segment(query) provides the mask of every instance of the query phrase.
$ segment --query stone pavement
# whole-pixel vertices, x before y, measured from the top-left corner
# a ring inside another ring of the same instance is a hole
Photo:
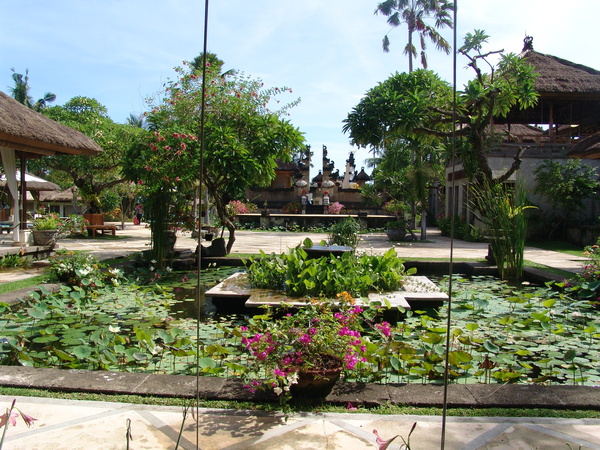
[[[442,236],[438,229],[428,229],[426,242],[415,241],[411,242],[391,243],[384,233],[369,233],[362,235],[357,249],[373,253],[382,253],[393,247],[400,258],[407,260],[414,258],[428,258],[449,261],[451,253],[451,242],[449,238]],[[143,225],[135,226],[129,223],[124,230],[118,230],[117,235],[122,239],[64,239],[59,241],[59,248],[89,251],[100,259],[118,258],[150,248],[150,229]],[[232,250],[232,255],[257,253],[261,249],[267,254],[273,252],[280,253],[300,244],[308,237],[316,244],[328,238],[327,233],[303,233],[252,231],[237,230],[236,241]],[[582,271],[584,261],[580,258],[556,252],[526,246],[524,259],[547,266],[575,273]],[[484,259],[488,252],[486,243],[455,240],[452,247],[452,255],[455,260],[466,259]],[[30,269],[0,273],[0,282],[14,281],[41,273],[42,269],[34,267]],[[195,249],[197,244],[188,234],[182,233],[177,238],[176,249]],[[0,244],[0,254],[10,246]]]
[[[413,424],[417,424],[410,440],[412,450],[427,450],[441,448],[441,416],[382,415],[343,413],[311,413],[295,414],[287,418],[281,413],[241,410],[198,409],[198,427],[190,413],[183,424],[183,408],[137,405],[118,403],[18,397],[16,406],[39,420],[29,429],[21,422],[7,430],[6,447],[13,450],[48,449],[173,449],[183,427],[179,449],[273,450],[298,449],[336,449],[353,450],[378,448],[373,430],[377,430],[382,439],[389,439],[398,434],[406,438]],[[483,417],[473,418],[447,417],[444,448],[465,450],[476,449],[513,450],[518,449],[600,449],[600,420],[586,419],[568,419]],[[397,450],[403,442],[398,437],[389,448]],[[8,405],[12,397],[0,397],[0,403]],[[127,448],[127,429],[131,437]]]
[[[438,416],[379,415],[347,412],[342,414],[300,413],[286,418],[283,414],[270,412],[198,409],[198,424],[189,414],[184,424],[180,448],[225,449],[364,449],[377,448],[374,429],[386,440],[398,434],[406,437],[413,423],[418,423],[411,438],[411,449],[441,449],[442,419]],[[117,403],[18,397],[16,407],[38,419],[30,429],[21,422],[7,430],[6,449],[126,449],[128,424],[131,434],[130,449],[174,449],[182,424],[183,408]],[[600,419],[571,419],[491,417],[473,418],[447,417],[444,446],[450,449],[600,449]],[[117,374],[109,372],[60,371],[0,366],[0,385],[44,388],[51,390],[81,390],[101,392],[139,392],[149,395],[182,395],[185,389],[172,379],[148,374]],[[600,409],[600,389],[592,388],[551,389],[495,385],[467,386],[452,386],[450,399],[460,405],[478,406],[496,404],[521,407],[584,408]],[[417,385],[402,386],[402,394],[395,393],[392,386],[364,385],[346,393],[334,391],[332,400],[348,403],[349,410],[358,404],[384,403],[391,398],[398,403],[411,398],[418,404],[431,397],[432,404],[439,404],[440,388]],[[59,242],[62,248],[90,251],[102,259],[123,256],[149,247],[149,231],[144,226],[130,226],[116,234],[129,237],[118,240],[64,240]],[[327,235],[239,231],[233,253],[280,252],[301,243],[306,236],[317,242]],[[431,229],[427,243],[414,242],[395,245],[396,253],[404,259],[422,257],[446,260],[450,257],[450,241]],[[525,258],[545,265],[575,272],[581,270],[582,262],[559,253],[527,248]],[[486,244],[455,241],[453,251],[454,258],[482,259],[488,253]],[[391,245],[383,234],[362,235],[360,249],[376,253],[386,251]],[[181,235],[176,248],[195,248],[195,241]],[[0,409],[9,406],[13,397],[0,396]],[[202,379],[205,388],[213,383],[228,384],[219,379]],[[399,437],[389,448],[398,450],[402,442]],[[4,273],[0,273],[0,282],[12,281]],[[243,399],[240,389],[232,390]],[[31,276],[32,272],[23,271],[22,276]]]

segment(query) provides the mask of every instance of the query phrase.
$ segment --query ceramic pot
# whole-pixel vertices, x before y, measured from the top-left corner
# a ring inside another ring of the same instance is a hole
[[[386,232],[387,236],[390,241],[399,241],[404,240],[404,239],[406,235],[406,230],[404,229],[395,228],[393,229],[387,229]]]
[[[343,366],[343,361],[335,356],[325,355],[330,361],[327,368],[323,369],[312,369],[298,372],[298,382],[290,387],[290,392],[295,399],[323,399],[329,394],[340,377]]]

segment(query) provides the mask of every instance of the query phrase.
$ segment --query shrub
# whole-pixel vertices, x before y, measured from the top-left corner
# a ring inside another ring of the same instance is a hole
[[[353,217],[348,217],[339,221],[331,227],[329,239],[330,244],[352,247],[354,249],[358,246],[359,238],[360,225]]]
[[[100,263],[96,257],[89,253],[80,251],[58,250],[51,260],[47,270],[59,280],[73,286],[77,286],[87,288],[93,288],[102,286],[107,282],[117,286],[124,277],[122,271],[118,269],[107,269]]]
[[[328,213],[331,214],[339,214],[340,212],[344,207],[344,205],[336,201],[328,205]]]
[[[340,257],[326,257],[307,259],[307,252],[299,246],[279,255],[273,253],[268,255],[261,251],[259,258],[251,258],[247,261],[249,281],[252,287],[281,290],[291,297],[334,297],[337,293],[346,291],[351,295],[357,297],[366,296],[370,292],[390,292],[399,289],[405,276],[415,272],[412,268],[408,272],[392,248],[383,255],[356,255],[348,251]]]

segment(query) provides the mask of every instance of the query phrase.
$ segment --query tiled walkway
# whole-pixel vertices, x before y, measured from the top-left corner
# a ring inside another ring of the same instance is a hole
[[[410,441],[412,449],[441,449],[441,416],[411,416],[356,414],[320,414],[316,413],[296,414],[287,418],[279,413],[206,409],[199,409],[198,428],[190,409],[184,424],[180,442],[180,449],[254,449],[258,450],[307,449],[337,449],[352,450],[377,448],[374,428],[384,440],[399,434],[406,438],[413,424],[417,424]],[[183,421],[183,408],[135,405],[118,403],[79,401],[19,397],[16,404],[24,412],[38,418],[34,426],[28,428],[21,422],[7,431],[6,449],[125,449],[127,444],[127,430],[130,430],[130,449],[171,449],[175,447]],[[469,418],[449,417],[446,424],[445,447],[449,449],[570,449],[600,449],[600,420],[500,418]],[[398,437],[389,449],[398,449],[402,442]],[[9,404],[12,398],[0,397],[0,404]]]

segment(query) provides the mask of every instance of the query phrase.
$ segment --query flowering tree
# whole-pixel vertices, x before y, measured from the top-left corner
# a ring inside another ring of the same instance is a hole
[[[287,161],[303,144],[302,134],[286,120],[282,118],[299,100],[285,104],[276,111],[269,109],[276,96],[293,92],[287,88],[265,88],[260,80],[254,80],[240,74],[225,77],[221,76],[218,69],[207,68],[205,124],[205,145],[203,153],[200,145],[202,101],[202,80],[199,72],[180,67],[176,69],[179,79],[166,83],[163,98],[149,100],[152,110],[147,116],[155,138],[147,147],[133,150],[129,155],[126,172],[143,187],[147,196],[161,197],[159,204],[168,205],[175,194],[191,190],[200,180],[213,198],[219,219],[229,232],[227,251],[231,251],[235,238],[235,226],[225,207],[231,199],[241,198],[249,185],[266,186],[274,178],[277,158]]]

